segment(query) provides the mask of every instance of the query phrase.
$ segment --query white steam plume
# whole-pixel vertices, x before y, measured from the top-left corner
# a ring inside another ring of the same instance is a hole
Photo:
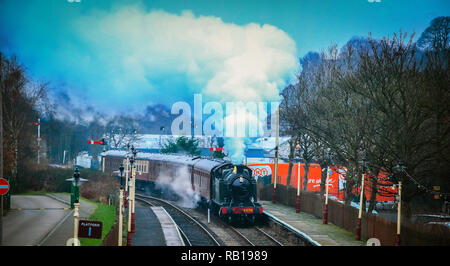
[[[189,170],[187,166],[181,166],[175,168],[175,173],[171,173],[167,170],[160,171],[156,179],[156,185],[162,187],[166,186],[170,188],[180,197],[180,201],[178,203],[180,206],[188,208],[196,208],[198,203],[201,197],[193,192],[190,180]]]

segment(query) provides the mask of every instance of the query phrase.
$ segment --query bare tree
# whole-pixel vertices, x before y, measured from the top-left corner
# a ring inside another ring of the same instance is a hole
[[[142,138],[138,133],[140,130],[140,124],[138,120],[131,117],[123,116],[117,116],[110,120],[105,127],[105,139],[110,147],[119,149],[134,145]]]
[[[446,16],[442,16],[436,18],[431,21],[430,25],[421,35],[417,43],[418,47],[424,50],[442,50],[450,48],[450,41],[449,37],[450,29],[450,17]]]
[[[26,141],[20,138],[22,132],[27,125],[31,125],[32,121],[36,121],[38,114],[38,108],[46,99],[47,84],[43,83],[38,83],[31,81],[27,78],[25,68],[17,62],[16,57],[9,59],[4,59],[1,61],[0,70],[2,72],[0,81],[2,94],[3,128],[5,134],[4,137],[8,152],[12,154],[11,187],[15,187],[17,183],[19,152],[20,142]]]

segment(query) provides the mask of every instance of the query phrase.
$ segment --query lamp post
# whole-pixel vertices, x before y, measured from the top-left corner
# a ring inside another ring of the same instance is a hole
[[[127,152],[126,161],[126,170],[125,174],[126,176],[125,181],[125,185],[124,198],[125,196],[124,203],[124,207],[127,208],[128,208],[128,201],[129,191],[128,187],[129,181],[129,177],[130,159],[128,154]]]
[[[400,246],[400,241],[401,221],[401,202],[402,182],[400,178],[400,176],[398,179],[398,201],[397,220],[397,231],[395,244],[396,246]],[[404,173],[405,170],[404,169],[406,168],[401,161],[399,161],[397,166],[394,167],[394,172],[400,175]]]
[[[67,179],[65,180],[72,182],[71,206],[71,207],[75,209],[74,212],[74,240],[78,240],[78,233],[79,213],[79,206],[80,208],[79,199],[79,187],[81,186],[81,182],[87,181],[86,179],[80,178],[80,173],[78,168],[76,168],[74,172],[73,178]],[[77,246],[79,242],[80,241],[74,241],[74,245]]]
[[[120,185],[119,200],[120,198],[119,205],[119,225],[118,242],[118,246],[122,246],[122,237],[123,217],[123,174],[124,168],[122,163],[119,168],[120,174]]]
[[[362,212],[364,193],[364,189],[365,173],[365,169],[367,162],[365,157],[364,156],[362,160],[360,163],[363,165],[362,170],[361,184],[360,199],[359,209],[357,225],[356,230],[356,235],[355,239],[358,240],[362,239],[361,238],[361,222]]]
[[[135,233],[135,196],[136,178],[136,162],[137,162],[136,158],[137,152],[135,148],[133,147],[132,146],[132,151],[134,164],[132,168],[132,184],[133,182],[132,189],[132,204],[130,207],[132,208],[131,217],[131,233]]]
[[[128,217],[127,236],[127,246],[131,246],[131,236],[132,232],[131,228],[132,218],[131,220],[132,214],[133,196],[132,192],[133,182],[133,174],[130,177],[128,185],[129,189],[128,208]],[[133,173],[134,162],[134,157],[130,157],[132,158],[129,158],[130,166]]]
[[[71,185],[71,208],[74,209],[75,207],[75,202],[79,202],[79,195],[80,177],[80,173],[78,168],[75,168],[75,169],[73,177],[74,178],[68,179],[65,180],[72,182]]]

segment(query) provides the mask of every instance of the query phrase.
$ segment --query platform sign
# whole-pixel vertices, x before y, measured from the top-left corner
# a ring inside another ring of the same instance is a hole
[[[5,195],[9,190],[9,183],[6,179],[0,178],[0,195]]]
[[[80,220],[79,223],[78,237],[81,238],[95,238],[100,239],[102,235],[102,222],[96,221]]]

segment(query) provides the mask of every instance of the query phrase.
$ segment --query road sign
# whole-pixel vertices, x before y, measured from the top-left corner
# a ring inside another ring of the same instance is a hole
[[[79,222],[79,226],[78,237],[81,238],[96,238],[100,239],[102,235],[102,222],[96,221],[80,220]]]
[[[5,195],[9,190],[9,183],[6,179],[0,178],[0,195]]]

